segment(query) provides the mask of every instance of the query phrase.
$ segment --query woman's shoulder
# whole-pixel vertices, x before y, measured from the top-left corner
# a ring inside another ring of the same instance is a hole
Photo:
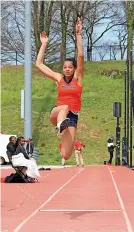
[[[57,81],[55,82],[57,86],[62,82],[64,82],[64,76],[61,74],[59,74],[59,77]]]
[[[63,79],[63,75],[60,73],[56,73],[57,77],[56,80],[56,84],[57,84]]]
[[[78,86],[82,88],[83,86],[82,79],[78,78],[76,77],[78,76],[74,76],[74,78],[73,78],[75,82],[76,82]]]

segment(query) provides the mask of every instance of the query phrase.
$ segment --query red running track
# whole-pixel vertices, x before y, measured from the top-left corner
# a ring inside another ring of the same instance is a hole
[[[131,170],[125,167],[111,166],[89,166],[82,168],[75,168],[77,167],[58,169],[54,169],[50,171],[41,171],[40,183],[30,184],[8,184],[2,183],[1,187],[2,189],[2,225],[1,232],[31,232],[29,231],[37,232],[128,232],[134,232],[134,171]],[[2,170],[2,176],[8,173],[11,173],[11,170]]]

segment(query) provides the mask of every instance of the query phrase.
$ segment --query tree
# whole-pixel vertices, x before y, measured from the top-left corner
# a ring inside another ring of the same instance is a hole
[[[119,14],[117,6],[114,5],[116,4],[112,2],[100,1],[95,1],[93,2],[88,2],[88,12],[85,16],[84,23],[84,29],[86,34],[87,40],[87,60],[92,60],[92,49],[93,47],[104,35],[107,32],[118,25],[121,25],[125,22],[121,22],[119,17],[117,21],[117,15]],[[96,33],[95,35],[95,29],[101,26],[102,27],[102,31],[100,33]]]
[[[60,3],[60,7],[61,23],[61,41],[60,56],[61,65],[63,65],[64,61],[66,57],[66,46],[67,32],[68,22],[70,14],[69,8],[68,7],[69,3],[65,1],[61,1]]]
[[[33,25],[34,35],[36,50],[36,54],[38,53],[40,46],[40,33],[43,31],[45,31],[49,37],[50,32],[52,16],[53,12],[53,9],[54,1],[37,1],[33,1],[33,15],[32,13],[33,21]]]
[[[109,42],[103,42],[100,46],[100,42],[99,45],[95,46],[95,49],[99,56],[101,61],[103,61],[105,56],[109,53],[109,46],[110,48]]]
[[[122,26],[118,28],[117,36],[120,50],[121,54],[121,60],[123,60],[125,52],[127,48],[127,42],[126,44],[127,40],[127,35],[128,35],[126,30],[124,29],[126,29],[125,25]]]
[[[126,1],[126,0],[123,2],[124,6],[126,15],[127,28],[128,36],[127,43],[128,47],[127,52],[128,60],[130,60],[130,52],[132,49],[133,42],[134,30],[134,2],[132,1]]]
[[[1,41],[2,49],[1,49],[3,61],[4,60],[10,61],[12,59],[11,58],[15,60],[16,58],[14,54],[17,52],[18,54],[17,58],[19,62],[23,62],[21,61],[24,60],[24,6],[23,2],[19,2],[13,1],[15,2],[2,2],[2,26],[1,28],[2,32],[1,37]]]
[[[122,25],[125,21],[122,13],[124,8],[121,8],[121,14],[117,4],[110,1],[43,1],[32,1],[32,9],[31,7],[32,17],[31,35],[32,43],[32,59],[35,60],[40,46],[40,33],[45,30],[49,38],[49,43],[46,52],[45,57],[48,62],[58,61],[60,60],[63,65],[64,60],[67,55],[70,56],[75,53],[76,49],[75,32],[75,25],[78,15],[82,17],[83,23],[83,40],[86,47],[88,60],[92,60],[92,49],[95,44],[110,30],[117,25]],[[11,51],[18,54],[18,59],[20,63],[24,58],[24,52],[25,32],[24,34],[25,26],[25,6],[24,1],[10,1],[8,2],[2,2],[2,35],[1,39],[2,45],[2,52],[4,59],[15,59],[15,57],[12,57]],[[121,39],[121,43],[123,44],[122,35],[120,34]],[[124,52],[122,49],[122,57]]]

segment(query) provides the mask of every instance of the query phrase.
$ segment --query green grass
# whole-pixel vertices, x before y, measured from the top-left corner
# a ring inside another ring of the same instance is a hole
[[[116,120],[113,116],[113,102],[122,102],[122,115],[123,115],[124,99],[124,80],[123,75],[113,79],[110,77],[100,74],[105,70],[119,70],[122,74],[125,69],[125,62],[119,61],[110,61],[108,62],[92,62],[94,63],[86,62],[85,65],[85,69],[84,84],[82,100],[82,107],[79,120],[77,133],[79,137],[86,145],[84,152],[84,156],[85,164],[102,164],[104,160],[108,160],[107,143],[109,136],[115,135]],[[51,109],[55,104],[56,96],[57,95],[55,82],[43,77],[43,75],[37,71],[33,65],[32,74],[32,121],[33,137],[36,147],[38,147],[40,152],[39,164],[57,164],[61,163],[58,147],[59,140],[56,136],[55,128],[49,123],[49,113]],[[1,120],[2,128],[2,133],[10,134],[23,135],[24,131],[24,122],[20,115],[20,106],[21,102],[20,93],[21,89],[24,89],[24,68],[21,66],[6,66],[2,68],[2,122]],[[68,162],[65,163],[69,164],[75,164],[74,153]],[[123,133],[123,116],[120,119],[121,128]]]

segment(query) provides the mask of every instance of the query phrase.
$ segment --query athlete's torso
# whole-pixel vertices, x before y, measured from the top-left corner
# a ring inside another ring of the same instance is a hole
[[[64,78],[63,77],[57,85],[58,95],[56,104],[57,106],[64,105],[68,105],[70,111],[72,111],[76,112],[80,111],[81,107],[81,101],[82,87],[78,84],[77,79],[73,77],[71,81],[68,83],[66,82]]]

